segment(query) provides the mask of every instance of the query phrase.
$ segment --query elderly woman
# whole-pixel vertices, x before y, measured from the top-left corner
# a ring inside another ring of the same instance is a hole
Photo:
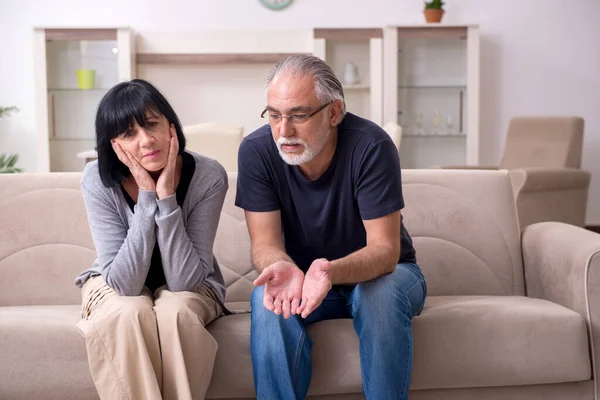
[[[96,125],[98,160],[85,165],[81,186],[97,256],[91,268],[81,273],[75,283],[82,288],[82,317],[77,326],[86,340],[90,370],[101,399],[203,399],[210,382],[218,344],[204,327],[226,311],[223,305],[225,290],[224,280],[213,252],[213,244],[228,183],[225,170],[217,161],[185,150],[185,140],[178,117],[164,96],[147,81],[133,80],[117,84],[102,99],[97,110]]]

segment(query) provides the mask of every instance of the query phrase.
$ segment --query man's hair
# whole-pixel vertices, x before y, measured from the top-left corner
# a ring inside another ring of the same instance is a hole
[[[346,108],[343,89],[341,83],[331,68],[326,62],[319,58],[308,54],[294,54],[280,61],[271,69],[266,82],[266,90],[274,79],[279,76],[311,77],[314,81],[316,94],[320,101],[325,103],[337,100],[342,100],[342,109],[339,116],[338,125],[342,121],[346,113]]]
[[[149,82],[139,79],[134,79],[129,81],[119,83],[109,90],[100,102],[96,114],[95,125],[99,172],[101,180],[106,187],[118,186],[122,180],[130,175],[129,168],[120,162],[112,147],[111,140],[116,137],[136,123],[142,127],[146,126],[147,120],[146,113],[157,117],[164,116],[169,124],[174,124],[179,145],[179,154],[183,153],[186,143],[181,124],[177,115],[165,97]]]

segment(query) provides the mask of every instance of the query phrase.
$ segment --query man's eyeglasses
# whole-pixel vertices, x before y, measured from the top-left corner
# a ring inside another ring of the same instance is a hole
[[[290,123],[299,125],[307,122],[311,118],[333,102],[331,101],[324,104],[316,110],[310,113],[296,113],[288,115],[283,115],[277,112],[266,109],[261,113],[261,118],[265,118],[265,114],[269,113],[268,114],[269,121],[271,125],[278,125],[286,117]]]

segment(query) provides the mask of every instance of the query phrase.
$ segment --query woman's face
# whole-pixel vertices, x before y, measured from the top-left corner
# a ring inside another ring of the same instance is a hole
[[[170,144],[171,134],[176,135],[174,124],[169,124],[168,120],[162,115],[158,116],[150,113],[146,114],[147,119],[143,127],[136,122],[133,126],[113,139],[125,152],[129,152],[138,163],[149,172],[161,171],[166,165],[168,158]]]

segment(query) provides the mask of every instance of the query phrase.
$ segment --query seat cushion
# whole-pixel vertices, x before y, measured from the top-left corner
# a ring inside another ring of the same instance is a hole
[[[583,381],[592,378],[585,320],[580,315],[562,306],[542,300],[518,296],[441,296],[428,298],[423,312],[413,320],[414,354],[411,390],[429,389],[527,385]],[[361,389],[360,366],[357,340],[351,320],[333,320],[319,322],[308,327],[313,341],[313,373],[309,395],[359,393]],[[239,314],[220,318],[207,327],[218,341],[219,348],[208,398],[231,397],[254,397],[254,390],[249,342],[250,332],[250,314]]]
[[[552,302],[519,296],[444,296],[429,298],[421,315],[415,319],[413,326],[414,338],[414,352],[412,389],[422,389],[524,385],[585,381],[592,378],[586,323],[580,314]]]
[[[521,385],[585,381],[591,378],[591,372],[585,322],[579,314],[550,302],[522,297],[485,296],[429,297],[422,314],[414,319],[414,351],[412,389],[424,389]],[[80,305],[70,306],[34,306],[0,307],[0,376],[5,378],[0,386],[0,398],[51,398],[72,399],[97,398],[89,372],[84,341],[75,328],[80,314]],[[308,330],[313,340],[313,377],[309,393],[313,395],[359,393],[361,389],[358,343],[351,320],[330,320],[311,325]],[[241,398],[254,396],[249,340],[250,336],[250,314],[243,313],[220,318],[209,325],[208,329],[218,341],[219,347],[208,398]]]
[[[0,399],[98,399],[89,370],[84,340],[75,327],[81,313],[81,305],[70,306],[26,306],[0,307],[0,376],[2,377],[0,385]]]

